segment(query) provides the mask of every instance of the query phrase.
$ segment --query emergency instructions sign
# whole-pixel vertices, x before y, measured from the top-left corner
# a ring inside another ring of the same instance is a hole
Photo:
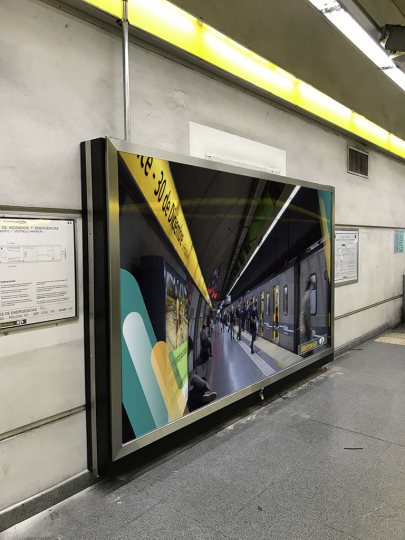
[[[33,324],[49,322],[77,317],[76,294],[75,229],[74,220],[7,217],[0,217],[0,331]]]
[[[335,285],[352,283],[358,281],[358,259],[359,231],[357,230],[335,230]]]

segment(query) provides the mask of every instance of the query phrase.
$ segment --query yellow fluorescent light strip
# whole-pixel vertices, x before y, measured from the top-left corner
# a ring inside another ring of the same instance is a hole
[[[304,82],[199,20],[166,0],[129,0],[129,23],[217,67],[310,113],[405,159],[405,141],[394,135]],[[122,0],[84,0],[105,11],[120,19],[122,12]]]

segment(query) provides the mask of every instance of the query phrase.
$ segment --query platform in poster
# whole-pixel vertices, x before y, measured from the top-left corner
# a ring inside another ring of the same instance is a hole
[[[73,220],[8,217],[1,217],[0,222],[0,331],[33,324],[50,322],[77,316],[76,295],[75,249],[75,225]]]

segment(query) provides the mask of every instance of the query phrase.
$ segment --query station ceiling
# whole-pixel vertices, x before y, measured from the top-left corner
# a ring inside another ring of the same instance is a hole
[[[350,12],[350,6],[351,4],[359,7],[370,21],[375,28],[380,29],[386,24],[399,25],[405,26],[405,0],[341,0],[342,5]],[[405,52],[403,55],[396,58],[397,66],[405,72]]]
[[[175,4],[247,47],[337,100],[343,104],[361,114],[400,137],[405,139],[405,93],[389,79],[369,60],[319,12],[306,0],[249,0],[204,0],[172,0]],[[405,0],[356,0],[369,17],[380,26],[387,24],[405,24]]]

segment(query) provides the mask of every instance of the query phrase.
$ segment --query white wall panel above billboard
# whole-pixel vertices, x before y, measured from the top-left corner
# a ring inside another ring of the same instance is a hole
[[[286,175],[286,151],[269,145],[204,125],[193,122],[189,122],[190,134],[190,156],[197,157],[236,166],[246,167],[250,169],[263,171],[284,176]]]

